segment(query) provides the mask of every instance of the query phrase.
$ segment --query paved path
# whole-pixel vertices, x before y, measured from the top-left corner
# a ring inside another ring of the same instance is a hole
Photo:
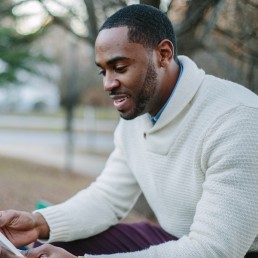
[[[29,118],[23,119],[19,117],[15,116],[8,117],[0,115],[0,155],[17,158],[40,164],[53,166],[62,169],[67,173],[67,165],[71,166],[74,172],[88,176],[95,177],[100,174],[105,165],[107,159],[113,148],[113,135],[112,131],[115,127],[115,122],[96,121],[92,124],[88,123],[90,129],[86,134],[79,131],[74,136],[74,155],[67,160],[67,135],[60,128],[63,122],[59,120],[36,118],[31,119]],[[146,217],[153,219],[153,215],[143,196],[136,204],[135,209],[129,217],[128,221],[146,220]],[[48,130],[49,127],[56,127],[57,131]],[[81,121],[77,121],[77,129],[81,125]],[[99,155],[89,154],[94,152]],[[141,213],[145,215],[144,217]]]
[[[98,121],[98,127],[96,127],[96,122],[89,132],[86,133],[78,132],[73,135],[74,143],[72,150],[72,155],[68,155],[69,150],[67,147],[68,136],[64,131],[60,130],[55,131],[47,130],[47,127],[54,127],[58,128],[62,127],[62,120],[58,120],[45,118],[33,118],[31,119],[27,117],[25,119],[15,116],[0,116],[0,155],[14,157],[43,164],[46,164],[60,168],[65,171],[69,168],[78,173],[93,176],[97,176],[103,169],[108,156],[113,148],[113,137],[112,130],[115,126],[114,122],[111,124],[109,120],[105,125],[103,121]],[[109,130],[109,132],[100,133],[101,129]],[[77,121],[77,124],[81,125],[81,121]],[[41,130],[43,126],[45,130]],[[99,130],[93,130],[94,128]]]
[[[68,162],[66,153],[64,149],[47,147],[46,146],[40,147],[29,146],[19,145],[11,146],[7,144],[3,144],[0,148],[0,155],[17,158],[34,162],[41,164],[57,167],[66,171],[68,166],[73,169],[71,171],[81,174],[88,175],[94,177],[100,174],[100,173],[104,167],[107,158],[106,156],[89,154],[80,154],[76,153],[73,157],[70,157],[69,161],[69,165],[67,165]]]

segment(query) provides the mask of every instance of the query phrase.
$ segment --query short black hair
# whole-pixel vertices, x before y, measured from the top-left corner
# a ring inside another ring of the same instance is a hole
[[[139,43],[148,48],[153,48],[157,46],[162,40],[167,39],[171,41],[174,47],[174,60],[178,63],[177,54],[177,49],[176,38],[173,26],[167,15],[158,9],[149,5],[143,4],[134,4],[125,7],[119,10],[107,19],[104,23],[100,28],[99,31],[112,28],[125,26],[128,27],[128,40],[131,42]]]

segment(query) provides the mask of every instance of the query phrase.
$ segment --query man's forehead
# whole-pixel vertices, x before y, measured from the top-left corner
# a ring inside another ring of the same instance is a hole
[[[96,63],[103,63],[101,62],[107,63],[108,61],[117,57],[123,57],[123,59],[127,58],[128,59],[133,58],[133,60],[138,49],[138,52],[140,48],[142,50],[143,46],[137,43],[133,43],[128,41],[127,33],[128,31],[127,27],[117,27],[119,28],[104,29],[100,32],[96,40],[95,49]]]
[[[128,28],[126,27],[114,27],[116,28],[105,29],[101,30],[98,35],[96,41],[96,46],[110,42],[121,42],[123,43],[128,42]]]

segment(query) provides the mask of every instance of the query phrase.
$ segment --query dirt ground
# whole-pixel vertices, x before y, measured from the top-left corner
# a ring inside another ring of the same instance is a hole
[[[38,201],[44,200],[54,204],[64,201],[80,190],[88,186],[88,185],[95,179],[73,173],[65,173],[65,172],[53,167],[40,165],[34,163],[16,159],[0,156],[0,210],[10,209],[14,209],[28,211],[33,211],[35,208]],[[137,221],[147,219],[136,211],[132,211],[129,215],[126,221]]]
[[[4,157],[0,157],[0,209],[20,209],[28,211],[34,210],[36,203],[40,200],[46,200],[52,203],[58,203],[66,199],[71,196],[79,190],[89,185],[93,179],[73,173],[66,173],[55,168],[47,166],[44,166],[16,159]]]

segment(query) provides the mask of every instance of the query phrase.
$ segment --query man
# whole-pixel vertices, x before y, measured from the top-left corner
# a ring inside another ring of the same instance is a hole
[[[102,173],[92,185],[65,202],[30,214],[16,211],[4,211],[0,213],[0,230],[17,246],[30,243],[40,238],[54,245],[44,244],[23,254],[27,257],[73,258],[79,255],[87,257],[139,257],[228,258],[258,257],[258,207],[258,97],[242,86],[208,75],[196,66],[192,60],[184,56],[177,57],[176,43],[173,27],[165,15],[155,8],[144,5],[131,5],[120,10],[108,19],[101,28],[96,41],[96,63],[103,77],[104,88],[109,94],[122,118],[114,134],[115,147]],[[157,218],[159,226],[147,223],[123,224],[117,222],[125,217],[134,205],[141,192],[143,193]],[[0,257],[15,257],[2,248]]]

